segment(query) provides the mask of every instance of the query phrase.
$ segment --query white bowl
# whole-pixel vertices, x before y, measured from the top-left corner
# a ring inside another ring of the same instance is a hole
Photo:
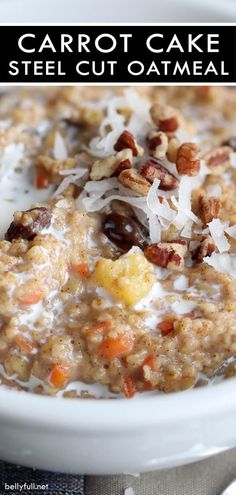
[[[164,468],[191,462],[219,452],[236,445],[236,379],[230,379],[225,382],[208,388],[201,388],[175,394],[152,397],[141,397],[131,400],[84,400],[53,398],[0,389],[0,458],[7,461],[37,468],[56,471],[76,473],[103,474],[139,472]]]
[[[0,0],[0,18],[1,22],[104,22],[215,22],[232,22],[236,21],[236,6],[234,0],[167,0],[163,1],[153,0],[119,0],[119,2],[112,2],[112,9],[110,0],[88,0],[84,1],[76,0]]]
[[[236,445],[236,378],[213,386],[169,395],[143,396],[130,400],[81,400],[45,397],[0,388],[0,459],[32,467],[63,472],[99,474],[138,472],[164,468],[197,460]],[[98,0],[88,0],[84,1],[73,0],[0,0],[0,22],[92,22],[107,21],[146,22],[236,22],[236,6],[232,0],[197,0],[166,0],[162,2],[155,0],[121,0],[111,5],[111,0]]]

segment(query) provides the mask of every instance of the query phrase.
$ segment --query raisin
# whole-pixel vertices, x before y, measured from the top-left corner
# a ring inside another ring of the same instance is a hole
[[[135,245],[143,249],[147,246],[147,238],[148,233],[144,227],[136,220],[132,218],[121,215],[117,213],[111,213],[106,216],[103,223],[103,231],[105,234],[116,246],[124,251],[127,251]]]
[[[236,152],[236,137],[230,137],[230,138],[223,142],[222,145],[224,146],[228,146],[232,148],[234,152],[235,150]]]
[[[49,227],[51,220],[51,212],[49,208],[43,207],[37,207],[21,212],[16,212],[14,215],[14,221],[10,225],[5,235],[5,239],[9,241],[20,238],[22,239],[31,240],[43,229]]]

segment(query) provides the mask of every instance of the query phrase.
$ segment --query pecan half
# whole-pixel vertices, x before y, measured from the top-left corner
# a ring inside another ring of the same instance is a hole
[[[229,168],[230,164],[230,155],[232,151],[232,148],[228,146],[222,146],[215,149],[208,153],[203,157],[206,162],[207,167],[211,168],[211,173],[215,175],[219,175],[224,172]]]
[[[132,133],[131,134],[128,130],[124,130],[118,139],[114,146],[114,149],[119,152],[120,151],[124,149],[130,148],[132,151],[134,156],[142,156],[144,151],[142,147],[137,144],[137,142]]]
[[[215,218],[219,218],[221,212],[222,206],[220,199],[217,197],[200,196],[199,201],[199,210],[198,214],[204,225],[208,224],[210,222]]]
[[[147,259],[151,262],[161,267],[179,271],[183,270],[184,266],[184,258],[187,252],[187,245],[186,241],[182,240],[174,240],[176,241],[162,242],[156,244],[152,244],[145,248],[144,253]]]
[[[5,235],[5,239],[9,241],[20,238],[22,239],[31,240],[43,229],[49,227],[51,222],[51,209],[44,207],[38,207],[25,211],[19,211],[14,213],[14,221],[10,225]]]
[[[179,174],[182,175],[194,176],[198,174],[200,169],[200,157],[199,153],[200,151],[198,146],[196,143],[186,142],[181,145],[177,151],[176,166]]]
[[[137,171],[133,169],[128,169],[130,170],[125,170],[121,172],[121,173],[118,177],[118,181],[126,187],[136,192],[141,195],[146,196],[148,193],[151,186],[151,185],[148,180],[141,176]]]
[[[135,245],[143,249],[147,246],[147,237],[148,233],[142,225],[136,220],[132,218],[121,215],[117,213],[112,213],[105,216],[103,224],[103,231],[106,236],[117,246],[122,250],[127,251]]]
[[[164,132],[160,131],[151,131],[148,135],[146,140],[150,155],[151,155],[157,159],[163,160],[165,157],[167,152],[168,146],[168,138],[167,136]]]
[[[140,172],[142,176],[146,178],[148,181],[153,182],[155,178],[159,180],[160,180],[159,190],[175,190],[178,185],[179,180],[164,167],[157,162],[151,159],[149,159],[144,165],[141,170]]]
[[[132,167],[132,163],[133,155],[131,149],[125,149],[112,156],[108,157],[104,159],[95,161],[91,167],[90,176],[91,180],[97,181],[106,178],[113,177],[111,176],[116,175],[122,170],[127,169]]]
[[[156,104],[153,104],[150,110],[151,117],[153,121],[158,128],[160,130],[164,132],[175,132],[179,127],[180,121],[179,123],[178,113],[175,109],[170,106],[158,104],[159,103],[154,103]]]
[[[215,243],[210,235],[208,235],[202,239],[199,245],[193,253],[192,258],[196,263],[200,263],[203,261],[204,257],[209,256],[215,251],[216,247]]]

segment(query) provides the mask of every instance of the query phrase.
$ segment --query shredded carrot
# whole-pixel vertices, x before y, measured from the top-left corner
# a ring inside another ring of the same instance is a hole
[[[79,264],[71,265],[71,270],[72,272],[81,276],[84,278],[89,278],[91,274],[90,270],[89,272],[89,267],[87,263],[81,263]]]
[[[60,389],[64,388],[68,380],[69,376],[69,368],[58,365],[56,365],[52,370],[49,379],[51,384],[56,388]]]
[[[163,320],[163,321],[157,324],[157,330],[158,328],[163,336],[164,336],[168,334],[172,331],[173,331],[174,325],[174,321],[172,320]]]
[[[154,390],[155,388],[151,383],[147,381],[147,383],[146,381],[143,385],[143,390],[148,391]]]
[[[20,334],[18,334],[14,337],[13,341],[20,349],[22,353],[27,354],[31,353],[32,351],[35,347],[34,343],[27,338]]]
[[[42,172],[40,173],[38,173],[36,177],[36,187],[39,189],[43,189],[48,188],[49,184],[49,174]]]
[[[158,196],[159,202],[162,204],[164,200],[164,197],[162,196]]]
[[[126,375],[124,379],[124,393],[127,398],[131,398],[135,395],[136,391],[136,388],[135,383],[133,379],[130,375]]]
[[[44,292],[42,291],[36,291],[38,292],[31,293],[21,298],[20,299],[19,301],[21,305],[31,305],[36,304],[42,300],[44,296]]]
[[[210,90],[210,86],[199,86],[195,88],[197,92],[204,95],[209,93]]]
[[[100,322],[96,325],[87,330],[86,334],[89,335],[100,333],[104,333],[103,332],[108,330],[111,329],[112,325],[110,320],[105,320]]]
[[[101,343],[99,347],[100,354],[103,359],[111,359],[122,356],[123,354],[127,353],[132,350],[133,346],[133,340],[132,336],[128,333],[124,333],[114,338],[108,338]]]
[[[156,361],[154,356],[150,355],[146,357],[143,362],[142,367],[145,366],[146,366],[150,367],[152,371],[156,371]]]

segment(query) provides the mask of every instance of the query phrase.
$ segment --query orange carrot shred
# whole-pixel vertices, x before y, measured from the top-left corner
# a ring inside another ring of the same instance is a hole
[[[64,388],[68,380],[69,376],[69,367],[65,367],[60,365],[56,365],[52,370],[49,379],[50,383],[56,388],[60,389]]]
[[[42,291],[37,291],[37,292],[26,295],[19,299],[19,303],[22,305],[32,305],[36,304],[42,300],[44,296],[44,292]]]
[[[136,388],[135,383],[133,379],[130,375],[126,375],[124,379],[124,393],[127,398],[131,398],[135,395],[136,391]]]
[[[84,278],[89,278],[91,274],[90,270],[89,272],[89,267],[87,263],[81,263],[79,264],[71,265],[71,268],[72,272],[81,276]]]
[[[124,333],[114,338],[108,338],[103,341],[100,345],[99,348],[100,354],[103,359],[111,359],[122,356],[122,355],[127,353],[132,350],[133,346],[133,337],[128,333]]]
[[[145,366],[146,366],[150,367],[152,371],[156,371],[156,364],[155,357],[151,355],[145,358],[143,362],[142,367]]]
[[[110,320],[105,320],[100,322],[89,329],[87,330],[86,334],[89,335],[101,333],[110,329],[111,329],[112,325]]]
[[[36,177],[36,187],[39,189],[43,189],[48,188],[49,184],[49,174],[41,172],[42,173],[38,173]]]

